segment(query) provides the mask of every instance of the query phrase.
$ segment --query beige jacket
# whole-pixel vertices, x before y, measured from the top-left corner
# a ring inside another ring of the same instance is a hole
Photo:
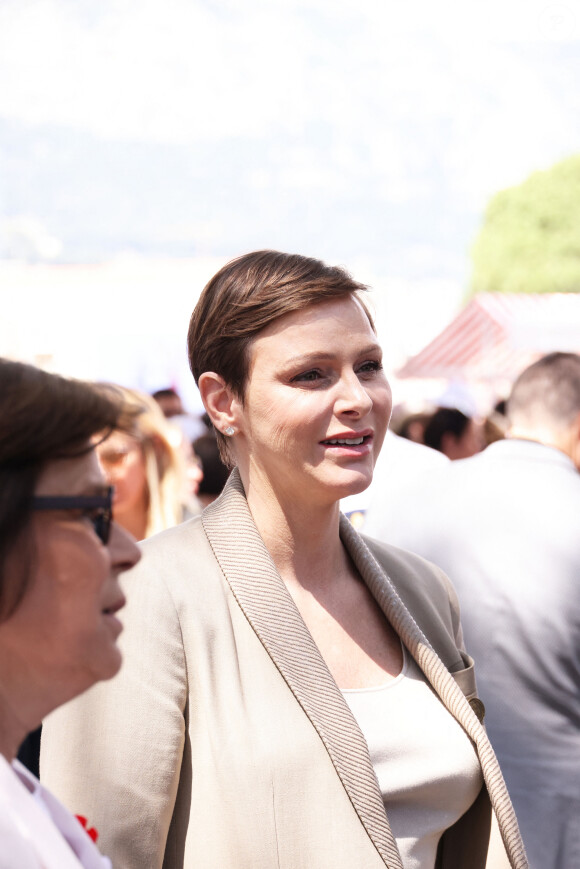
[[[199,516],[144,543],[144,560],[124,579],[128,599],[122,643],[125,661],[120,674],[52,714],[44,724],[40,777],[75,812],[89,817],[100,831],[100,846],[118,869],[373,869],[402,867],[370,761],[366,742],[272,562],[251,517],[238,473],[234,471],[222,496]],[[491,798],[512,866],[523,869],[527,864],[516,821],[495,757],[479,719],[472,663],[462,650],[457,602],[447,579],[435,567],[409,553],[362,539],[342,517],[341,537],[357,568],[386,615],[444,703],[474,741],[487,785],[474,805],[442,839],[437,869],[482,869],[485,864]]]

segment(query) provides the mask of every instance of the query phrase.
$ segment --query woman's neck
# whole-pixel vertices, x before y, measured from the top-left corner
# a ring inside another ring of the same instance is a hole
[[[18,626],[13,624],[12,620],[8,620],[0,628],[0,752],[10,761],[15,757],[20,746],[27,734],[39,727],[44,717],[54,710],[57,706],[71,699],[70,686],[64,684],[59,685],[38,668],[30,665],[26,651],[19,648],[21,644],[20,639],[13,636],[18,633]]]
[[[286,500],[275,494],[271,489],[246,484],[248,503],[253,519],[278,571],[287,585],[299,585],[305,588],[318,587],[332,581],[343,565],[346,556],[340,540],[339,529],[339,506],[337,502],[322,507],[303,502],[298,503],[290,499]]]
[[[11,690],[6,687],[0,673],[0,752],[10,763],[16,756],[19,748],[24,739],[29,732],[39,726],[42,719],[41,714],[37,717],[26,715],[14,698]]]

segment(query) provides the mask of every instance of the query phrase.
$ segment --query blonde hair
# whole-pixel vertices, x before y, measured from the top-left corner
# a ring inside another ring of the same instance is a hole
[[[183,517],[184,458],[179,446],[181,435],[178,429],[168,422],[156,401],[148,395],[137,390],[119,387],[125,399],[129,412],[140,409],[128,431],[141,445],[144,457],[148,498],[146,538],[180,523]]]

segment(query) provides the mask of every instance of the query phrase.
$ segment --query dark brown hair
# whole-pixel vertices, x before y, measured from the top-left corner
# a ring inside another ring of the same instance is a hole
[[[25,540],[31,513],[31,502],[38,477],[46,464],[55,459],[79,456],[87,452],[89,440],[98,433],[107,434],[128,422],[131,413],[125,409],[122,396],[110,387],[102,387],[48,373],[31,365],[0,358],[0,622],[13,613],[22,599],[29,580],[32,561],[31,548]],[[18,545],[29,555],[21,576],[7,575],[7,557]]]
[[[437,450],[443,452],[442,444],[444,435],[451,434],[457,440],[461,439],[472,419],[456,408],[439,407],[429,418],[425,426],[423,440],[425,445]]]
[[[357,282],[341,267],[329,266],[317,259],[269,250],[263,250],[244,255],[227,263],[206,285],[192,314],[188,332],[188,350],[190,367],[197,384],[202,373],[212,371],[220,375],[242,401],[249,373],[249,349],[252,342],[261,331],[282,316],[328,300],[350,296],[358,297],[374,330],[372,316],[358,295],[368,288]],[[226,439],[220,432],[216,432],[222,457],[229,462]]]

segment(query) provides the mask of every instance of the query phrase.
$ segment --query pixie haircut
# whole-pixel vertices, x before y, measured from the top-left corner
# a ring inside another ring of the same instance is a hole
[[[128,423],[131,413],[125,410],[123,399],[115,390],[65,378],[23,363],[0,359],[0,621],[7,619],[15,610],[23,598],[30,576],[32,561],[31,549],[26,538],[31,516],[31,502],[39,475],[47,463],[53,460],[81,456],[90,450],[89,441],[96,433],[104,436]],[[18,547],[30,554],[20,577],[6,570],[8,557]]]
[[[556,432],[564,431],[574,422],[580,412],[580,356],[574,353],[554,352],[543,357],[524,370],[515,381],[507,405],[507,416],[511,425],[534,426],[545,426]]]
[[[211,371],[221,376],[243,402],[249,372],[250,346],[260,332],[282,316],[330,300],[353,296],[359,300],[374,331],[373,320],[360,295],[368,288],[353,279],[344,268],[328,265],[314,258],[268,250],[263,250],[244,255],[227,263],[206,285],[192,314],[188,332],[188,350],[190,367],[197,384],[203,372]],[[222,458],[231,466],[226,439],[218,430],[216,434]]]

